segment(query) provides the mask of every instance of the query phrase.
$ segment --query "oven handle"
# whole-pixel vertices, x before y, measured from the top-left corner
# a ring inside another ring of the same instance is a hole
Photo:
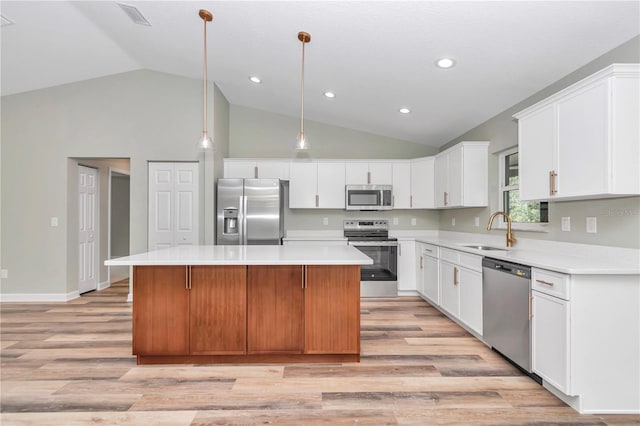
[[[349,240],[348,245],[356,247],[359,246],[398,246],[398,242],[396,241],[350,241]]]

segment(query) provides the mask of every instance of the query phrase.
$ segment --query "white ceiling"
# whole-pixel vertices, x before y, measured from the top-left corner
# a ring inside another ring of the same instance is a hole
[[[640,34],[640,1],[492,1],[488,2],[430,1],[123,1],[138,8],[153,26],[134,25],[115,2],[107,1],[1,1],[0,14],[15,23],[1,28],[1,94],[8,95],[138,69],[148,69],[198,79],[202,79],[203,25],[197,11],[204,7],[215,15],[208,27],[209,80],[216,81],[230,103],[299,117],[301,46],[296,33],[307,30],[313,38],[306,47],[305,84],[305,119],[317,121],[438,147],[531,95],[611,49]],[[449,70],[435,69],[433,61],[442,56],[454,57],[458,66]],[[325,90],[334,90],[338,96],[331,101],[322,95]],[[249,75],[258,75],[264,82],[258,85],[249,82]],[[399,107],[411,107],[411,115],[398,114]]]

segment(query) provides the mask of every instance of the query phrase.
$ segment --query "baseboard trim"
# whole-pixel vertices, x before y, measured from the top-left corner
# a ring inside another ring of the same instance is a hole
[[[100,283],[98,283],[97,289],[98,291],[103,290],[110,287],[111,286],[111,282],[107,281]]]
[[[80,297],[78,290],[68,293],[44,293],[22,294],[4,293],[0,295],[0,302],[66,302]]]

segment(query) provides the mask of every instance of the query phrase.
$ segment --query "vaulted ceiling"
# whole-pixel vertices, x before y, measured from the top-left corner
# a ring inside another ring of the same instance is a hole
[[[307,119],[438,147],[504,110],[640,33],[640,1],[469,1],[125,1],[145,15],[151,26],[135,25],[114,1],[1,1],[0,14],[11,23],[1,27],[1,92],[3,96],[144,68],[196,79],[202,79],[203,43],[203,23],[197,12],[202,8],[212,11],[215,19],[208,26],[208,79],[216,82],[230,103],[293,116],[299,116],[301,56],[301,45],[296,36],[299,31],[310,32],[312,39],[305,51],[305,115]],[[435,59],[452,57],[457,64],[447,71],[434,66]],[[253,75],[262,78],[261,84],[251,83],[248,78]],[[322,95],[327,89],[336,92],[333,100]],[[412,109],[410,114],[399,114],[400,107]]]

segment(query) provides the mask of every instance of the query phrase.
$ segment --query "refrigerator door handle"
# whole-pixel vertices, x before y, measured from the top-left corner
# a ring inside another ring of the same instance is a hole
[[[247,218],[247,196],[242,196],[241,198],[242,214],[242,232],[241,236],[242,236],[241,242],[243,245],[247,245],[248,241]]]

